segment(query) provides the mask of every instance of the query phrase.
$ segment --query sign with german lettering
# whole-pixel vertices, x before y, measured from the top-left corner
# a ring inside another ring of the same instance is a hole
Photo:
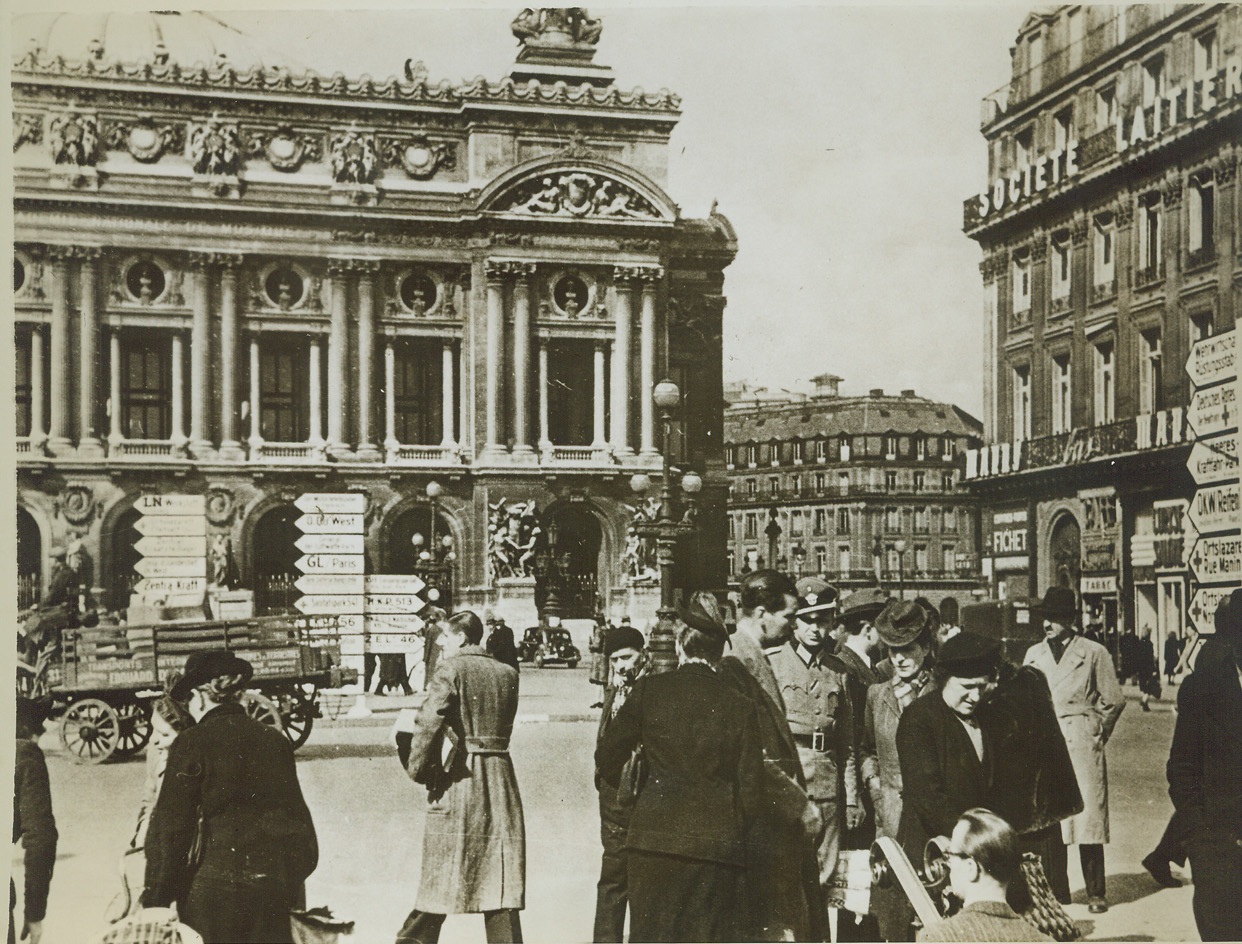
[[[365,577],[361,575],[352,575],[315,573],[299,576],[295,582],[295,588],[306,594],[352,594],[361,597],[365,591]]]
[[[1223,384],[1211,388],[1198,390],[1194,393],[1188,411],[1188,421],[1198,439],[1237,429],[1238,424],[1236,399],[1237,389],[1234,384]]]
[[[1229,583],[1236,585],[1242,582],[1242,536],[1236,533],[1229,535],[1200,537],[1189,554],[1188,563],[1196,580],[1204,584]]]
[[[366,622],[368,632],[372,634],[381,633],[395,633],[412,634],[420,632],[425,626],[425,620],[413,613],[385,613],[387,614],[369,615]]]
[[[1232,433],[1210,439],[1198,439],[1194,444],[1187,462],[1187,467],[1197,485],[1202,485],[1237,478],[1239,474],[1239,465],[1237,451],[1237,439]]]
[[[365,569],[364,562],[364,556],[360,554],[309,554],[298,559],[294,564],[301,573],[354,574],[363,574]]]
[[[360,555],[364,553],[364,539],[362,534],[341,534],[324,533],[320,534],[305,534],[295,542],[295,547],[302,552],[310,554],[341,554]]]
[[[145,557],[188,557],[204,555],[206,550],[204,537],[200,535],[178,536],[174,534],[164,536],[144,536],[135,543],[135,550]]]
[[[1187,513],[1190,522],[1199,533],[1206,533],[1236,529],[1242,521],[1242,486],[1236,482],[1198,488],[1192,500]]]
[[[362,534],[364,530],[364,516],[360,514],[345,513],[341,514],[331,513],[311,513],[300,516],[295,522],[296,526],[305,534],[322,534],[327,533],[342,534]]]
[[[1230,586],[1199,587],[1193,594],[1187,612],[1199,633],[1209,635],[1215,632],[1215,615],[1218,607],[1222,601],[1232,593],[1235,588]]]
[[[205,555],[197,557],[162,557],[142,558],[135,563],[134,570],[143,577],[206,577],[207,572]]]
[[[1235,379],[1237,375],[1236,343],[1237,333],[1235,328],[1217,335],[1202,339],[1193,345],[1185,367],[1195,387],[1204,387]]]
[[[157,494],[147,494],[139,497],[132,506],[144,516],[195,516],[202,517],[205,513],[205,497],[201,495]]]
[[[390,574],[376,574],[366,576],[366,593],[371,594],[420,594],[426,586],[425,582],[416,575]]]
[[[343,493],[309,493],[301,495],[294,503],[296,508],[304,513],[323,514],[351,514],[362,515],[366,509],[366,495],[359,492],[347,492]]]
[[[393,614],[418,613],[425,605],[425,601],[416,594],[368,594],[365,599],[365,613],[370,614],[376,613]]]
[[[296,600],[294,605],[302,614],[357,614],[361,599],[356,595],[310,594],[301,596]]]
[[[201,599],[207,588],[206,577],[147,577],[139,580],[135,585],[133,591],[148,600],[162,599],[166,602],[173,596],[196,596]]]
[[[204,516],[156,515],[137,518],[133,525],[140,535],[156,537],[169,536],[196,536],[202,539],[206,534],[206,520]]]
[[[417,633],[373,633],[367,637],[367,650],[372,653],[388,653],[415,654],[417,658],[417,662],[421,662],[421,655],[424,644],[423,637]],[[407,669],[413,668],[407,659]]]

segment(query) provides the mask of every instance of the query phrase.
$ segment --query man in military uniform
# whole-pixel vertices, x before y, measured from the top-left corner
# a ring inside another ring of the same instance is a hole
[[[827,667],[821,659],[835,619],[837,592],[820,578],[805,578],[798,583],[799,598],[792,638],[772,654],[769,661],[781,692],[788,722],[807,783],[807,794],[820,810],[825,827],[817,848],[820,886],[827,888],[836,867],[844,827],[857,827],[863,817],[859,796],[853,738],[853,717],[844,674]]]

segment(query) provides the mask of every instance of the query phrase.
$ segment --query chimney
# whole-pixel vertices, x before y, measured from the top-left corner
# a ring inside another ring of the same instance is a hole
[[[836,375],[825,373],[812,378],[811,381],[814,385],[814,390],[813,397],[820,398],[836,397],[839,396],[839,388],[842,378]]]
[[[915,393],[914,389],[903,389],[901,392],[901,396],[904,398],[911,398],[915,397]]]
[[[883,388],[872,388],[869,393],[869,396],[873,397],[884,397],[884,392]]]

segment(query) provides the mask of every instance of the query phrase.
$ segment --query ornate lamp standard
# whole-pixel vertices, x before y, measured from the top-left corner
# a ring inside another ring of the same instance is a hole
[[[438,500],[443,492],[442,486],[433,480],[426,485],[425,492],[429,501],[430,513],[429,539],[419,532],[412,535],[412,542],[418,553],[414,571],[427,582],[426,598],[429,603],[439,606],[445,586],[449,583],[452,565],[456,558],[451,534],[443,534],[437,543],[436,533],[438,510]]]
[[[904,555],[907,549],[907,542],[903,539],[897,539],[894,544],[894,548],[897,552],[898,556],[899,600],[904,600]]]
[[[702,487],[702,478],[692,470],[683,471],[672,466],[670,459],[671,426],[674,412],[681,402],[680,390],[673,382],[666,380],[655,385],[652,398],[661,415],[663,440],[662,447],[663,460],[659,513],[655,520],[637,525],[636,531],[640,537],[655,539],[657,547],[657,560],[660,572],[661,604],[657,613],[658,621],[651,633],[648,645],[654,671],[665,671],[676,667],[674,640],[676,613],[673,579],[677,541],[681,536],[695,532],[696,498]],[[648,475],[639,473],[631,477],[630,486],[637,495],[647,492],[652,484]]]
[[[774,570],[778,568],[779,540],[783,530],[779,523],[779,513],[777,507],[773,506],[769,510],[769,521],[764,532],[768,540],[768,553],[767,568]]]

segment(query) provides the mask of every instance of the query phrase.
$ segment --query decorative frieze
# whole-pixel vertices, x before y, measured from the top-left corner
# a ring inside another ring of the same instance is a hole
[[[112,121],[105,124],[103,134],[106,147],[113,150],[124,150],[141,163],[155,163],[165,154],[181,152],[185,146],[185,127],[180,124],[158,124],[147,115],[133,120]]]
[[[583,217],[627,219],[660,219],[660,214],[651,203],[631,188],[621,182],[598,175],[577,171],[533,177],[515,187],[501,198],[492,208],[499,211],[542,216]]]
[[[361,132],[355,128],[351,128],[332,137],[330,148],[330,163],[333,179],[339,184],[372,185],[379,172],[374,134]]]
[[[98,161],[99,139],[98,121],[94,116],[80,114],[74,111],[69,111],[51,119],[49,126],[49,148],[54,164],[75,167],[94,167]]]
[[[297,171],[304,162],[316,163],[322,161],[324,149],[322,135],[307,133],[299,133],[286,124],[274,129],[253,129],[248,131],[246,139],[246,153],[248,157],[266,159],[273,168],[285,172]]]
[[[423,133],[406,137],[380,137],[380,147],[385,167],[401,167],[412,178],[422,180],[432,179],[440,169],[451,170],[457,166],[457,146],[452,143],[440,142],[432,143]]]
[[[207,176],[235,176],[239,168],[241,154],[237,124],[221,121],[216,115],[205,122],[192,126],[189,137],[189,155],[194,173]]]
[[[16,152],[23,144],[28,143],[39,145],[43,140],[43,117],[37,114],[21,113],[15,112],[13,116],[13,151]]]

